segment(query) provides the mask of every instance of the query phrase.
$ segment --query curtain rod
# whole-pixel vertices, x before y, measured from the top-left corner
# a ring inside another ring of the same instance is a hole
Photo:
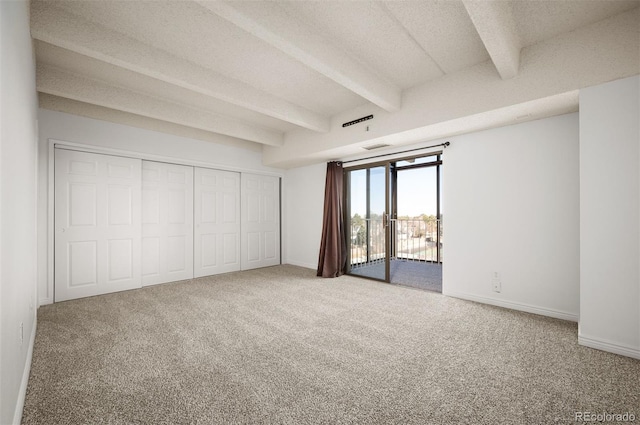
[[[340,161],[344,164],[354,162],[378,158],[388,156],[395,155],[427,149],[437,147],[443,146],[445,148],[449,146],[451,142],[447,141],[446,142],[439,144],[419,148],[411,149],[403,151],[384,154],[357,159],[346,161]]]

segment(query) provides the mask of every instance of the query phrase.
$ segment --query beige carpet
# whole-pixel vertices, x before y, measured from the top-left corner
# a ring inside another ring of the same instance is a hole
[[[345,276],[337,279],[316,279],[314,271],[291,266],[278,266],[60,303],[39,309],[37,334],[23,420],[26,424],[207,424],[211,423],[362,424],[497,424],[572,423],[576,411],[619,413],[632,412],[640,421],[640,361],[578,346],[576,324],[445,297],[439,294]]]

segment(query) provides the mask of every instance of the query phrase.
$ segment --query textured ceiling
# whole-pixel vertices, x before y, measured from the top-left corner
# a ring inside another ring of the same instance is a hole
[[[414,91],[428,93],[431,88],[460,77],[468,84],[482,84],[488,71],[497,84],[517,88],[529,71],[543,69],[546,57],[529,53],[551,40],[558,40],[639,7],[640,0],[513,1],[435,0],[403,1],[159,1],[35,1],[31,5],[32,35],[36,41],[37,85],[44,107],[80,114],[86,104],[86,116],[172,132],[211,141],[287,148],[285,141],[305,135],[336,134],[336,121],[351,112],[377,110],[400,116],[419,113],[420,102],[412,101]],[[522,102],[564,93],[543,91],[544,81],[539,81],[540,95],[532,90]],[[639,19],[637,13],[631,15],[629,38],[638,37],[632,26]],[[310,158],[324,159],[318,152],[307,149]],[[571,106],[564,104],[548,111],[566,111]],[[353,151],[345,141],[344,153]],[[484,112],[491,112],[489,98]],[[467,102],[458,96],[453,102]],[[332,156],[341,151],[332,147]]]

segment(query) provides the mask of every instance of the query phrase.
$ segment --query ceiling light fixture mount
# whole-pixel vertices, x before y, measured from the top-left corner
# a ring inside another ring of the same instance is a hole
[[[352,121],[343,123],[342,126],[343,128],[346,127],[365,121],[372,119],[373,119],[373,115],[369,115]]]
[[[378,144],[362,147],[362,148],[366,150],[372,150],[390,146],[389,144],[381,143],[382,144]]]

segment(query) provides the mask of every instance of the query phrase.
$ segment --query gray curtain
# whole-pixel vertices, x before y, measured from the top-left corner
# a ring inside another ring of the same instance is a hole
[[[322,236],[318,263],[317,276],[326,277],[337,277],[345,273],[347,257],[346,236],[344,225],[343,192],[343,170],[342,163],[338,162],[329,162],[327,165]]]

